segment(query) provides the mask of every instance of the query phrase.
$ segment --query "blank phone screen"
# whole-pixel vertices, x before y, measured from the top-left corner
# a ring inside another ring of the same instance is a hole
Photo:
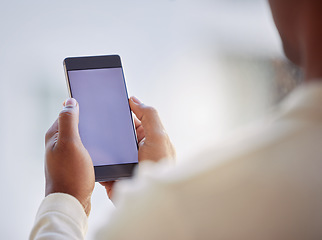
[[[138,163],[138,154],[136,138],[133,126],[133,122],[128,102],[128,98],[124,80],[123,71],[121,67],[110,68],[68,71],[69,82],[72,95],[78,102],[80,111],[79,122],[79,130],[82,142],[89,153],[92,159],[94,166],[99,166],[119,164]]]

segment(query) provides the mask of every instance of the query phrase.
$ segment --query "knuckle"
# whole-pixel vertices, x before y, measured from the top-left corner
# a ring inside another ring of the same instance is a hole
[[[71,111],[67,110],[62,110],[59,114],[59,119],[64,119],[71,118],[73,114],[72,113]]]
[[[170,141],[168,134],[164,131],[156,131],[155,134],[155,138],[156,136],[155,140],[158,142],[162,144],[166,143]]]
[[[159,136],[164,140],[169,140],[168,134],[163,130],[162,130],[160,131],[159,132]]]
[[[145,111],[149,114],[153,115],[157,115],[159,113],[157,111],[154,107],[148,106],[145,108]]]
[[[77,141],[76,141],[72,139],[63,139],[65,138],[61,139],[57,142],[57,149],[56,147],[57,153],[58,151],[61,156],[72,156],[76,154],[80,151],[80,147]]]
[[[59,140],[59,145],[63,147],[64,148],[68,148],[69,150],[73,150],[77,149],[79,144],[78,142],[79,141],[74,138],[66,137],[61,137]]]

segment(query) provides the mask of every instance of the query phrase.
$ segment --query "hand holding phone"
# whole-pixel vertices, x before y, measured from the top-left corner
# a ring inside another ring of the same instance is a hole
[[[58,118],[46,133],[45,142],[45,173],[46,181],[45,194],[46,196],[53,193],[65,193],[73,196],[79,200],[88,216],[91,208],[91,196],[95,183],[94,168],[90,157],[87,151],[83,145],[80,138],[78,129],[79,113],[79,106],[75,99],[68,99],[64,104],[64,106]]]
[[[139,160],[158,160],[162,158],[174,158],[174,149],[164,129],[155,109],[144,105],[137,100],[132,102],[133,110],[137,116],[136,122],[141,125],[136,128],[139,138],[140,151],[138,154],[138,146],[128,99],[124,76],[120,58],[117,54],[107,56],[81,57],[66,58],[64,61],[66,76],[70,96],[75,98],[79,103],[80,108],[79,129],[81,139],[85,147],[88,151],[92,159],[95,171],[95,180],[102,182],[109,181],[131,176],[134,168],[137,164]],[[150,145],[150,149],[146,147],[144,139],[155,143]],[[140,136],[145,133],[145,138]]]
[[[76,197],[83,206],[87,215],[89,215],[91,205],[90,200],[95,181],[93,164],[91,158],[82,143],[80,138],[78,129],[79,115],[79,106],[74,99],[68,99],[66,105],[59,115],[59,117],[47,132],[46,137],[45,171],[46,181],[46,196],[57,192],[66,193]],[[130,101],[131,109],[137,117],[134,118],[139,144],[139,161],[147,160],[158,161],[165,158],[171,160],[175,159],[175,150],[164,130],[156,110],[143,104],[137,99],[132,97]],[[111,198],[113,185],[111,181],[102,183],[106,188],[108,196]]]
[[[117,90],[112,91],[103,84],[98,91],[106,90],[111,92],[107,95],[114,97],[109,102],[114,106],[123,105],[121,112],[119,108],[114,111],[101,104],[106,102],[105,94],[100,94],[92,95],[93,98],[85,98],[80,94],[83,100],[90,99],[92,103],[87,105],[90,111],[94,109],[97,113],[92,115],[94,122],[89,121],[88,124],[95,124],[95,120],[99,119],[98,115],[110,116],[115,118],[119,111],[126,115],[123,119],[127,129],[125,136],[132,148],[127,149],[126,144],[119,144],[116,148],[116,153],[120,153],[122,149],[133,156],[133,158],[124,158],[114,157],[118,162],[103,162],[103,164],[93,167],[93,162],[88,152],[83,145],[80,134],[88,138],[84,131],[78,128],[82,126],[79,111],[80,104],[76,104],[75,99],[69,99],[56,121],[46,134],[46,161],[45,165],[46,181],[46,195],[57,192],[67,193],[77,198],[83,206],[88,216],[90,209],[90,199],[94,186],[94,178],[98,181],[108,181],[131,175],[134,167],[138,161],[147,160],[157,161],[163,158],[171,159],[175,159],[175,151],[163,127],[156,110],[153,108],[145,105],[135,98],[131,98],[130,103],[131,109],[137,117],[134,118],[138,141],[137,145],[135,133],[133,127],[133,123],[126,92],[122,69],[115,69],[110,71],[108,70],[103,74],[99,74],[98,80],[103,81],[108,80],[106,73],[116,72],[117,73],[111,81],[116,80],[119,84]],[[68,79],[70,85],[73,80],[76,86],[83,82],[88,87],[81,86],[81,91],[75,90],[79,93],[92,94],[97,90],[97,86],[91,90],[89,85],[91,80],[96,78],[97,69],[101,69],[108,68],[120,68],[120,60],[118,56],[105,56],[101,57],[89,57],[70,61],[66,59],[65,64],[66,75],[68,70],[72,71],[82,77],[78,78]],[[112,124],[108,125],[109,121],[102,121],[101,136],[111,136],[123,141],[117,131],[106,131],[106,125],[117,128]],[[94,78],[90,77],[84,78],[83,70],[91,70],[90,74],[94,73]],[[106,151],[111,150],[111,146],[106,146],[101,150]],[[112,185],[105,186],[110,194]],[[70,92],[71,96],[75,88],[70,86]],[[98,171],[95,169],[95,178],[94,175],[94,167],[106,171]],[[73,101],[76,105],[70,106]],[[114,98],[120,97],[116,102]],[[105,58],[107,62],[101,61]],[[139,152],[136,151],[139,145]]]
[[[139,163],[146,160],[157,162],[163,159],[174,162],[176,158],[176,153],[175,149],[170,140],[167,134],[159,117],[158,112],[154,108],[141,103],[141,101],[134,97],[131,97],[129,102],[131,109],[135,115],[134,119],[138,142],[139,148]],[[106,189],[108,197],[112,200],[113,192],[114,181],[107,182],[103,182],[101,183]]]

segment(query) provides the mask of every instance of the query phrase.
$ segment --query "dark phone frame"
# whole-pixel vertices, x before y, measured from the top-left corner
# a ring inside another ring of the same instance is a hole
[[[73,97],[72,91],[70,86],[69,77],[68,71],[79,70],[97,69],[108,68],[122,68],[123,78],[126,95],[128,96],[121,60],[119,55],[104,55],[100,56],[96,56],[76,57],[69,57],[64,59],[64,67],[68,89],[70,97]],[[132,176],[134,169],[138,163],[129,163],[127,164],[104,165],[102,166],[94,166],[95,176],[95,181],[98,182],[113,181],[122,178],[128,178]],[[133,121],[131,113],[130,115],[135,138],[136,144],[137,142],[137,138]],[[130,107],[128,103],[129,111],[131,112]],[[137,148],[138,150],[138,145],[137,143]]]

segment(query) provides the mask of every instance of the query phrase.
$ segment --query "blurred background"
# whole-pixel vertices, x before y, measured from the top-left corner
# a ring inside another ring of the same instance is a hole
[[[242,126],[250,123],[267,113],[272,106],[280,101],[299,81],[301,75],[283,57],[277,32],[274,26],[266,0],[136,0],[102,1],[58,0],[54,1],[32,0],[0,1],[0,154],[1,158],[0,181],[2,213],[0,217],[1,234],[3,239],[26,239],[32,226],[37,209],[44,196],[44,179],[43,162],[45,133],[56,118],[68,94],[62,64],[63,59],[68,56],[119,54],[122,58],[129,94],[136,96],[146,103],[157,108],[168,132],[177,149],[178,161],[182,161]],[[113,207],[101,186],[97,184],[94,191],[87,239],[95,239],[95,233],[102,225]]]

